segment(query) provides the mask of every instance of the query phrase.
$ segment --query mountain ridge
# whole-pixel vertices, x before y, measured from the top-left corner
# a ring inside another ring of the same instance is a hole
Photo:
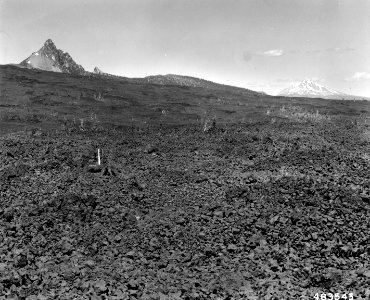
[[[221,89],[226,90],[231,90],[241,92],[241,94],[266,95],[266,94],[262,92],[258,92],[245,88],[227,85],[203,79],[190,76],[183,75],[169,74],[164,75],[153,75],[144,77],[142,80],[146,80],[147,82],[152,84],[167,85],[172,85],[188,87],[199,87],[208,89],[219,90]]]

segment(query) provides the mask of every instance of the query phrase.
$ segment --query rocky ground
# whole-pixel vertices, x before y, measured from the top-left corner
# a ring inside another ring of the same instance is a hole
[[[4,135],[0,141],[0,299],[158,299],[163,300],[200,299],[315,299],[315,294],[330,293],[353,294],[354,299],[370,299],[370,153],[369,126],[362,120],[347,118],[303,122],[278,116],[266,120],[234,125],[220,125],[206,133],[198,126],[104,129],[93,131],[68,130],[23,132]],[[102,154],[102,166],[91,167],[96,161],[98,147]]]

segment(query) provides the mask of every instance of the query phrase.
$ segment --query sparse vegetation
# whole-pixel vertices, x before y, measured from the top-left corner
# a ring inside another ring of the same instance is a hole
[[[205,132],[210,132],[216,129],[216,115],[214,111],[212,110],[208,110],[204,112],[202,119],[202,131]]]
[[[203,132],[208,132],[213,131],[216,127],[216,118],[215,116],[211,118],[206,118],[204,119],[203,128]]]
[[[269,108],[266,112],[266,115],[271,116],[288,118],[289,119],[300,122],[306,122],[308,121],[313,122],[317,122],[330,121],[331,117],[328,115],[320,113],[318,109],[317,108],[315,112],[308,111],[305,107],[297,105],[290,105],[286,106],[283,106],[278,109],[273,110]]]
[[[101,92],[97,92],[96,94],[95,92],[93,96],[94,100],[99,101],[103,101],[102,93]]]

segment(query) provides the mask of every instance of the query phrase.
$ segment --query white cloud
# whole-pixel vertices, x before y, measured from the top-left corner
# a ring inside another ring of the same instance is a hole
[[[334,47],[330,48],[312,49],[307,50],[301,49],[294,49],[287,51],[288,53],[293,54],[298,54],[302,53],[312,55],[316,54],[331,53],[333,52],[338,54],[348,52],[354,51],[357,49],[348,46],[346,47]]]
[[[254,56],[260,56],[275,57],[285,55],[284,50],[280,49],[274,49],[263,52],[254,52],[246,50],[243,52],[242,57],[245,62],[251,61]]]
[[[269,57],[276,56],[282,56],[284,53],[285,52],[281,49],[271,49],[273,50],[269,50],[262,53],[262,55],[267,56],[271,56]]]
[[[348,77],[344,80],[349,81],[357,81],[366,80],[370,80],[370,73],[366,72],[356,72],[356,73],[351,76],[352,77]]]

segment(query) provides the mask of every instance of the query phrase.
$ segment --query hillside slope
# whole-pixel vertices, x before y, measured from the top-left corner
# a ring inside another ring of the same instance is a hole
[[[369,101],[345,102],[318,99],[273,97],[254,93],[226,86],[218,85],[213,89],[201,86],[196,87],[148,83],[145,79],[135,79],[94,75],[85,76],[45,71],[6,65],[0,67],[0,97],[2,130],[24,126],[28,120],[32,120],[32,126],[60,126],[66,120],[98,120],[100,124],[133,125],[142,126],[146,124],[201,124],[206,118],[216,118],[219,123],[237,123],[269,118],[265,113],[291,105],[302,105],[305,110],[313,112],[320,111],[321,114],[359,114],[363,112],[367,112],[370,105]]]
[[[143,79],[150,83],[165,85],[172,85],[194,87],[201,87],[206,89],[219,90],[234,92],[238,92],[247,95],[252,95],[256,96],[261,95],[265,95],[265,93],[256,92],[248,89],[237,87],[221,84],[206,80],[198,78],[187,76],[178,75],[172,74],[168,74],[166,75],[162,75],[148,76]]]

